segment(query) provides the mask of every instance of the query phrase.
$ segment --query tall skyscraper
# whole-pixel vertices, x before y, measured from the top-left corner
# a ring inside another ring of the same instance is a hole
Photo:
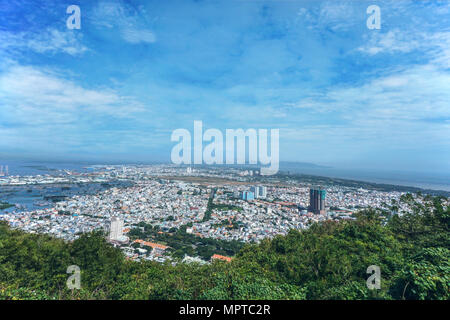
[[[124,238],[123,235],[124,221],[117,217],[112,217],[110,224],[110,228],[109,239],[113,241],[123,241]]]
[[[254,186],[250,188],[250,191],[254,193],[255,198],[266,198],[267,194],[267,187],[263,186]]]
[[[249,191],[243,191],[242,195],[242,199],[247,201],[250,200],[254,200],[255,198],[255,196],[253,192]]]
[[[309,211],[314,213],[315,214],[324,214],[326,213],[325,204],[326,195],[326,191],[322,189],[315,189],[311,188],[310,191],[310,200]]]
[[[267,188],[266,186],[263,186],[259,187],[258,199],[259,198],[266,198],[267,196]]]

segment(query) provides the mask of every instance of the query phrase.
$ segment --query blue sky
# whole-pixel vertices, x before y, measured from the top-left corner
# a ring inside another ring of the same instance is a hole
[[[168,160],[174,143],[170,141],[171,132],[179,127],[193,131],[193,120],[202,120],[205,128],[229,129],[240,128],[280,128],[280,159],[352,168],[450,172],[450,1],[261,1],[257,0],[217,1],[25,1],[9,0],[0,3],[0,157],[21,158],[127,161]],[[81,7],[81,30],[68,30],[66,9],[71,3]],[[368,30],[366,7],[376,3],[381,9],[381,30]]]

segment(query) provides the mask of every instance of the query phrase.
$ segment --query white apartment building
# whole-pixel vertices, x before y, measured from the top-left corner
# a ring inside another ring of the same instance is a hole
[[[109,239],[112,241],[122,241],[123,239],[123,237],[124,221],[117,217],[112,217],[111,220],[110,224],[110,228]]]

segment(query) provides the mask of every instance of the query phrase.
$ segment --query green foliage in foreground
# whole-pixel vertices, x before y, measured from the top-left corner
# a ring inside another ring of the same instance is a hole
[[[210,265],[182,264],[175,265],[152,262],[135,262],[127,260],[120,251],[107,243],[101,231],[85,234],[71,244],[45,235],[30,234],[11,229],[4,223],[0,224],[0,299],[445,299],[449,299],[450,265],[449,208],[442,205],[443,199],[429,197],[420,203],[408,195],[401,200],[410,204],[414,212],[401,215],[389,215],[396,204],[386,210],[368,210],[360,212],[354,221],[327,222],[313,225],[307,230],[299,231],[293,230],[287,235],[264,241],[257,245],[245,245],[230,263],[216,262]],[[78,265],[81,270],[81,289],[72,291],[66,288],[67,277],[66,270],[69,265]],[[367,268],[371,265],[381,266],[381,290],[370,290],[366,288]]]

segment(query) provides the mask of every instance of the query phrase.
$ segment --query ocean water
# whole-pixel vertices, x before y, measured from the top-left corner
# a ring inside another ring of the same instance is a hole
[[[334,178],[348,179],[375,183],[408,186],[426,189],[450,191],[450,173],[435,173],[431,172],[427,173],[400,171],[393,171],[350,169],[344,169],[328,167],[320,167],[296,165],[290,163],[287,165],[280,165],[280,170],[303,174],[315,175]]]
[[[63,173],[63,169],[70,170],[74,170],[81,173],[91,171],[91,169],[85,168],[90,165],[87,163],[65,162],[48,162],[26,161],[21,161],[1,160],[0,158],[0,166],[3,166],[3,172],[5,171],[5,167],[8,166],[9,175],[25,176],[30,175],[37,175],[54,174]]]

